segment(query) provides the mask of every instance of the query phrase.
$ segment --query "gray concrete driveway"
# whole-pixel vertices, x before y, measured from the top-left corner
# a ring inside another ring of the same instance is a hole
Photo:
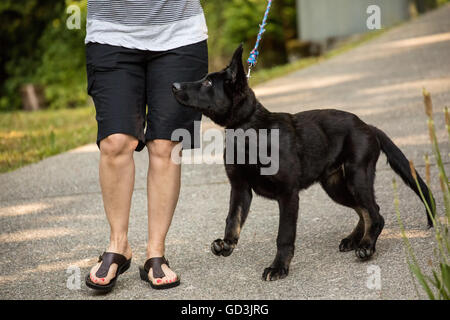
[[[237,249],[228,259],[213,256],[209,248],[211,241],[223,235],[228,203],[229,186],[222,165],[183,165],[181,196],[167,240],[167,255],[173,268],[182,275],[182,285],[175,289],[158,292],[139,280],[138,265],[144,263],[146,240],[146,188],[147,155],[144,151],[135,156],[137,168],[129,234],[134,253],[134,260],[129,272],[120,277],[117,287],[111,294],[104,296],[94,294],[81,283],[81,288],[72,290],[67,287],[67,280],[81,270],[81,279],[107,245],[108,231],[97,177],[99,153],[95,145],[89,145],[0,176],[0,299],[413,299],[417,297],[405,260],[404,248],[394,209],[392,179],[396,175],[386,166],[384,155],[379,160],[376,187],[377,200],[387,223],[377,245],[378,252],[371,261],[362,263],[351,253],[339,253],[337,244],[356,226],[357,218],[353,212],[332,202],[317,185],[300,194],[300,214],[295,254],[288,278],[274,282],[264,282],[260,279],[263,269],[271,263],[276,249],[275,244],[278,222],[278,208],[275,202],[255,197]],[[261,101],[269,110],[295,112],[317,108],[337,108],[353,112],[367,122],[379,127],[391,136],[423,174],[423,155],[430,151],[421,93],[424,86],[432,93],[440,139],[447,142],[442,119],[442,108],[450,103],[450,5],[388,31],[373,41],[337,57],[254,88]],[[401,215],[420,262],[425,266],[433,256],[434,237],[427,228],[423,206],[413,192],[399,182]],[[380,270],[381,290],[366,286],[372,270]],[[437,175],[434,169],[433,178],[438,205],[442,207],[442,200],[439,195]],[[206,121],[204,129],[212,125]]]

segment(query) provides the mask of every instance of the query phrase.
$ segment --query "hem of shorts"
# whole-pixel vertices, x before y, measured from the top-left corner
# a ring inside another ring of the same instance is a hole
[[[119,129],[120,130],[115,129],[117,130],[111,130],[106,132],[101,135],[98,135],[96,143],[100,151],[100,142],[104,139],[113,134],[124,134],[129,135],[134,137],[138,140],[138,144],[135,150],[137,152],[138,152],[142,151],[146,144],[145,137],[144,140],[143,140],[137,136],[139,135],[134,132],[130,132],[133,130]]]
[[[183,146],[182,149],[185,150],[196,149],[201,148],[201,145],[195,145],[195,141],[191,143],[191,144],[187,146],[183,144],[183,142],[179,139],[173,139],[171,138],[173,137],[161,134],[160,134],[158,135],[150,135],[148,138],[146,135],[145,140],[145,144],[146,146],[148,142],[159,139],[164,140],[175,142],[182,142]]]
[[[186,40],[169,42],[164,46],[145,46],[135,45],[115,39],[110,39],[103,35],[100,39],[94,36],[90,36],[85,38],[85,44],[91,43],[95,43],[114,46],[124,47],[124,48],[141,50],[146,51],[166,51],[175,49],[190,45],[196,44],[204,41],[208,39],[208,35],[204,35]]]

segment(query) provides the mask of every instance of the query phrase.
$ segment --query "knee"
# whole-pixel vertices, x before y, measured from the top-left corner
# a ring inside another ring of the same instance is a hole
[[[157,139],[159,140],[154,140],[149,142],[148,145],[148,149],[150,158],[155,159],[165,160],[167,161],[171,159],[172,155],[172,153],[175,147],[180,142],[176,142],[167,140]]]
[[[138,140],[134,137],[124,134],[112,134],[100,141],[100,151],[103,156],[114,158],[121,155],[132,154],[136,148],[138,144]]]

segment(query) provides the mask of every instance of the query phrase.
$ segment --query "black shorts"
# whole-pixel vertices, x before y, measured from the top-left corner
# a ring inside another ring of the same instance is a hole
[[[183,148],[188,149],[198,147],[193,141],[200,141],[199,125],[194,126],[194,121],[201,121],[201,113],[181,105],[175,100],[172,91],[172,83],[177,82],[197,81],[208,73],[208,52],[206,40],[198,43],[163,52],[146,51],[96,43],[87,43],[86,48],[86,57],[88,81],[88,93],[92,96],[96,110],[96,118],[98,125],[97,145],[100,146],[100,141],[111,134],[120,133],[126,134],[136,137],[139,142],[136,151],[142,150],[147,141],[158,139],[179,141],[183,138],[172,138],[172,133],[177,129],[184,129],[190,132],[191,141],[183,141]]]

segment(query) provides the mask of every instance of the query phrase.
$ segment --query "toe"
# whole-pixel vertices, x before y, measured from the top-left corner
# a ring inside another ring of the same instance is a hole
[[[178,277],[167,265],[163,264],[161,267],[165,275],[163,278],[153,278],[153,274],[152,269],[150,269],[148,275],[151,282],[155,285],[161,285],[171,283],[176,281]]]
[[[211,245],[211,250],[215,255],[220,256],[223,249],[223,244],[224,246],[223,240],[219,239],[218,239],[214,241],[213,241]]]
[[[113,264],[111,265],[107,275],[105,276],[107,277],[102,277],[100,278],[96,276],[96,274],[101,264],[99,263],[91,269],[90,276],[91,281],[97,284],[102,285],[107,285],[115,276],[118,268],[117,264]]]
[[[353,241],[351,239],[345,238],[346,239],[342,239],[339,246],[339,251],[344,252],[350,251],[355,249],[355,245]]]
[[[370,248],[359,248],[355,250],[356,256],[361,260],[366,260],[370,259],[373,254],[373,250]]]
[[[92,268],[90,272],[90,278],[92,282],[97,283],[99,281],[97,277],[95,275],[97,271],[100,266],[100,264],[98,264],[93,267]]]

